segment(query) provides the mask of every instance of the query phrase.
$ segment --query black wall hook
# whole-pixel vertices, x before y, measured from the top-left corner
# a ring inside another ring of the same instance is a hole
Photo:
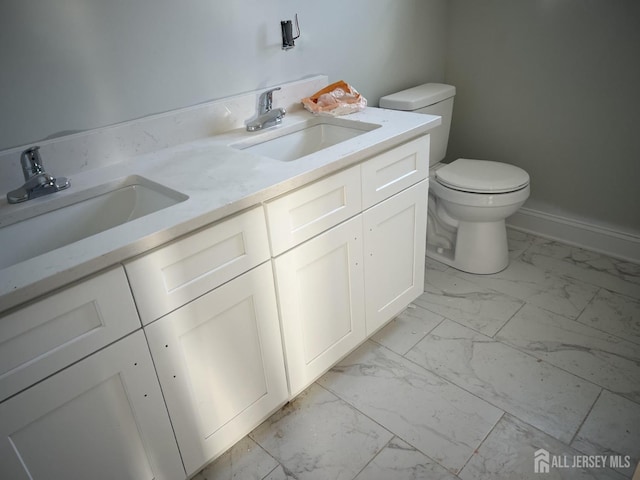
[[[292,49],[295,45],[294,41],[300,37],[300,30],[298,20],[298,16],[296,12],[295,17],[296,36],[293,36],[293,22],[290,20],[285,20],[281,21],[282,39],[282,49],[287,50]]]

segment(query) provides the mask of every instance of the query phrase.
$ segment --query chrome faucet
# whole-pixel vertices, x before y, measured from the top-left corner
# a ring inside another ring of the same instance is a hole
[[[261,94],[258,101],[258,115],[247,123],[246,129],[251,132],[256,131],[275,125],[280,124],[286,113],[285,108],[280,108],[272,109],[272,95],[274,91],[280,90],[280,86],[266,91]]]
[[[12,191],[8,192],[6,196],[9,203],[18,203],[49,194],[68,188],[70,184],[69,180],[64,177],[55,178],[51,175],[45,172],[39,152],[39,146],[35,146],[23,151],[21,155],[21,164],[25,181],[22,187]]]

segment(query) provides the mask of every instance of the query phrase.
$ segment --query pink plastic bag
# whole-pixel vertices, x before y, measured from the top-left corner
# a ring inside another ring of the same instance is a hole
[[[355,90],[352,86],[341,80],[330,85],[322,89],[311,96],[302,99],[302,103],[307,110],[317,115],[336,116],[345,115],[363,110],[367,105],[367,100]]]

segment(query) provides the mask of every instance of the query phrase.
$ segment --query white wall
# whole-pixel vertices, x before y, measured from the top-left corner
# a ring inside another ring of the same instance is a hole
[[[482,158],[513,163],[527,170],[532,177],[531,197],[525,206],[543,213],[558,215],[636,235],[640,233],[640,3],[635,0],[449,0],[445,81],[457,87],[448,157]]]
[[[1,0],[0,12],[0,150],[75,131],[91,129],[240,93],[320,73],[329,75],[330,80],[346,79],[376,106],[380,96],[430,79],[436,81],[444,79],[444,53],[446,0],[326,0],[322,2],[302,2],[291,0],[107,0]],[[293,51],[281,51],[280,20],[293,18],[295,13],[299,14],[302,35]]]

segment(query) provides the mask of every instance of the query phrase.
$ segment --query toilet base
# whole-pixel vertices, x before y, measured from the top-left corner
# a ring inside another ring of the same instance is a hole
[[[506,228],[504,219],[493,222],[470,222],[460,221],[455,234],[455,239],[450,248],[430,241],[428,231],[426,253],[428,257],[462,271],[474,274],[492,274],[504,270],[508,265],[509,261]]]

